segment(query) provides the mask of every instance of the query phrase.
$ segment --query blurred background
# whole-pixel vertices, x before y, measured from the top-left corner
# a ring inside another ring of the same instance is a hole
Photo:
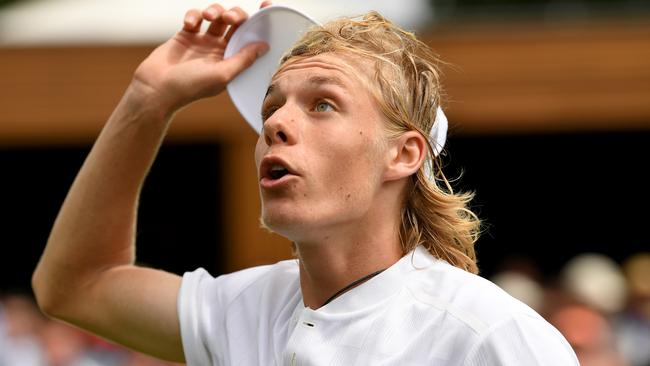
[[[521,0],[301,1],[276,1],[300,8],[321,21],[374,9],[421,36],[449,65],[444,68],[445,107],[451,126],[445,159],[448,176],[457,177],[456,189],[476,191],[474,207],[487,225],[477,247],[481,273],[541,313],[562,332],[575,349],[583,365],[650,366],[650,241],[646,232],[649,219],[650,73],[650,1],[637,0]],[[42,317],[33,303],[29,280],[65,194],[103,124],[120,97],[137,65],[156,46],[175,33],[187,8],[204,8],[210,1],[150,0],[0,0],[0,365],[166,365]],[[194,104],[179,113],[143,190],[138,229],[138,256],[140,263],[178,273],[204,266],[214,275],[291,257],[289,242],[258,227],[259,204],[252,151],[256,138],[225,94]],[[222,1],[227,6],[238,4],[251,13],[257,1]]]

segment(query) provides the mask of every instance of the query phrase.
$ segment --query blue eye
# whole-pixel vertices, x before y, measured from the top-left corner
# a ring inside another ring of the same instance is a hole
[[[333,108],[331,104],[323,101],[319,102],[318,102],[315,107],[315,111],[320,112],[324,112],[333,111]]]

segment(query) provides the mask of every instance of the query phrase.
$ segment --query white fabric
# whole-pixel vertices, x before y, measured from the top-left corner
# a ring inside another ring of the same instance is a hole
[[[184,274],[178,301],[181,331],[186,360],[189,366],[224,365],[441,365],[449,366],[508,365],[579,365],[575,355],[561,334],[530,308],[507,294],[489,281],[461,270],[433,257],[424,249],[420,247],[384,272],[342,295],[316,311],[303,306],[296,260],[283,261],[274,265],[258,267],[214,278],[202,269]]]

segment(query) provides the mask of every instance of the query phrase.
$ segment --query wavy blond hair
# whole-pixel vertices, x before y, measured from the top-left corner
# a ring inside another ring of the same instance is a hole
[[[307,32],[281,60],[280,69],[288,60],[311,57],[323,53],[334,52],[356,56],[374,63],[374,73],[369,88],[387,120],[386,127],[388,138],[394,138],[408,131],[414,130],[427,137],[432,127],[441,96],[440,73],[438,66],[441,62],[428,46],[416,38],[414,34],[399,28],[375,11],[358,18],[342,18],[314,28]],[[400,239],[404,255],[419,245],[423,246],[433,255],[469,272],[478,273],[474,246],[480,231],[480,219],[467,207],[473,197],[473,193],[455,193],[442,171],[440,156],[434,156],[432,142],[427,138],[428,144],[427,160],[411,178],[401,212]]]

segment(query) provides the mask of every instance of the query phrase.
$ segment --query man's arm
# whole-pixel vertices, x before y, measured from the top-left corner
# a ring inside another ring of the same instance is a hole
[[[241,9],[235,8],[227,12],[217,4],[203,11],[191,10],[186,14],[183,30],[152,53],[137,69],[132,82],[100,134],[74,182],[56,219],[46,247],[33,276],[32,283],[39,305],[45,313],[137,350],[168,360],[184,361],[176,305],[181,279],[174,274],[135,266],[135,236],[137,205],[142,184],[159,148],[174,113],[184,106],[198,99],[220,93],[231,79],[251,64],[267,47],[262,44],[250,45],[228,60],[223,60],[223,53],[231,31],[248,17]],[[211,22],[206,32],[201,32],[201,21]]]

